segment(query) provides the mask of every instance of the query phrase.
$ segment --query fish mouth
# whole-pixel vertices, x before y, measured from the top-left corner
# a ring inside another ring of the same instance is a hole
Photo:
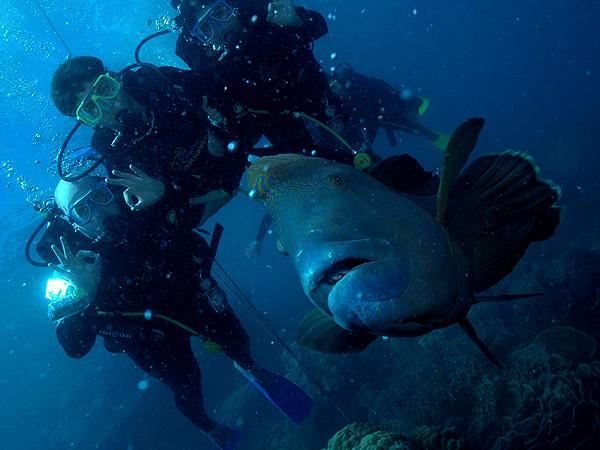
[[[338,325],[350,331],[383,334],[390,328],[389,321],[406,315],[400,299],[410,283],[410,265],[408,256],[398,247],[393,245],[388,240],[370,238],[330,242],[316,239],[296,256],[297,269],[301,275],[304,291],[314,304],[323,312],[333,318]]]
[[[355,257],[348,257],[350,258],[345,258],[333,264],[330,268],[326,270],[316,284],[321,284],[323,283],[332,287],[332,288],[347,275],[353,270],[364,264],[366,264],[374,261],[374,259]]]
[[[360,240],[338,241],[319,244],[311,249],[306,249],[299,254],[296,262],[299,266],[304,290],[307,295],[314,303],[325,311],[329,312],[328,297],[333,288],[346,277],[363,266],[389,257],[393,252],[388,241],[375,239],[358,239]]]

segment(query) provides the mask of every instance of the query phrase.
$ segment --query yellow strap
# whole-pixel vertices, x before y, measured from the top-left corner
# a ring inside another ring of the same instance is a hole
[[[282,114],[292,114],[306,119],[323,128],[332,135],[345,146],[354,153],[356,153],[352,147],[340,134],[324,123],[317,119],[303,112],[282,111]],[[251,113],[256,114],[272,114],[271,112],[263,110],[256,110],[248,108],[246,110]]]
[[[192,335],[197,336],[203,338],[203,336],[195,330],[179,321],[171,317],[161,314],[152,314],[151,318],[156,318],[164,320],[179,327]],[[146,313],[142,312],[118,312],[96,311],[97,315],[107,317],[115,316],[132,317],[145,317]]]
[[[313,117],[306,114],[302,112],[295,113],[300,117],[302,117],[312,122],[321,127],[327,131],[337,139],[344,145],[353,153],[356,153],[352,147],[340,134],[324,123]]]
[[[264,110],[258,110],[247,108],[246,110],[251,113],[254,114],[271,114],[271,112]]]

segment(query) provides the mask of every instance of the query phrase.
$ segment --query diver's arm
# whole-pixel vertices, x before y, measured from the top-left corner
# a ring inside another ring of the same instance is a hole
[[[265,214],[262,219],[256,238],[253,242],[251,242],[245,250],[245,254],[247,258],[251,258],[259,255],[262,247],[263,242],[267,232],[272,224],[272,218],[269,214]]]
[[[292,0],[271,0],[267,6],[267,21],[293,31],[304,43],[309,43],[318,39],[327,34],[328,30],[327,24],[323,16],[316,11],[306,9],[302,7],[295,6]]]
[[[256,238],[256,241],[262,244],[266,235],[266,234],[270,227],[272,223],[272,218],[269,214],[265,214],[262,219]]]
[[[56,331],[58,341],[68,356],[72,358],[79,359],[86,355],[91,350],[95,343],[97,332],[95,322],[91,316],[91,312],[85,312],[80,314],[74,315],[61,320],[58,324]]]
[[[328,27],[324,17],[319,12],[311,10],[308,10],[302,7],[296,7],[297,12],[302,21],[302,25],[296,29],[296,32],[305,43],[309,43],[317,40],[324,36],[328,33]]]
[[[385,129],[387,133],[393,134],[393,130],[401,130],[417,136],[423,136],[429,140],[438,150],[445,151],[449,140],[450,136],[444,133],[438,133],[419,123],[408,118],[403,126],[394,126],[386,128]]]
[[[132,164],[128,165],[132,173],[115,170],[111,171],[114,177],[105,179],[107,184],[124,187],[123,196],[126,204],[134,211],[138,211],[159,202],[165,194],[165,184],[157,178],[150,176],[139,168]]]
[[[171,174],[165,174],[153,179],[161,188],[152,202],[146,202],[145,206],[139,206],[131,207],[131,204],[135,204],[137,194],[131,192],[127,194],[132,188],[127,186],[124,192],[124,199],[131,211],[128,215],[128,230],[138,233],[154,234],[161,231],[174,232],[192,229],[205,215],[207,208],[206,202],[201,199],[217,188],[213,188],[212,183],[208,180],[188,174],[183,175]],[[117,184],[126,185],[127,180],[110,178],[107,182],[111,184]],[[230,192],[227,200],[232,197]],[[209,200],[213,200],[212,196]]]
[[[425,137],[432,142],[437,140],[440,136],[440,134],[435,132],[431,130],[425,126],[415,121],[410,123],[407,121],[408,126],[406,130],[410,133],[416,135],[421,135]]]
[[[394,130],[388,127],[384,127],[384,130],[388,139],[389,144],[392,146],[396,146],[397,144],[397,140],[394,133]]]
[[[226,171],[215,169],[215,173],[210,174],[203,172],[198,173],[170,174],[168,178],[164,178],[165,191],[163,196],[159,202],[143,210],[136,212],[140,216],[135,222],[141,226],[155,228],[159,226],[167,231],[190,230],[209,217],[230,200],[237,189],[245,167],[245,161],[241,157],[239,161],[231,161]],[[228,158],[228,154],[220,158]]]

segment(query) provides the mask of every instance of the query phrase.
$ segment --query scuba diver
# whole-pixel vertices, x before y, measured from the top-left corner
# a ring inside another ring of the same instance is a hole
[[[434,144],[437,148],[444,150],[448,142],[448,135],[434,132],[417,121],[427,112],[430,100],[414,95],[411,91],[397,89],[381,79],[364,75],[357,72],[347,63],[343,63],[337,66],[331,77],[331,87],[341,97],[344,110],[345,128],[347,133],[361,136],[362,140],[358,147],[370,148],[375,140],[378,130],[383,128],[391,145],[395,146],[397,142],[394,132],[402,131],[415,135],[422,135]]]
[[[200,369],[191,348],[190,337],[197,336],[205,341],[205,349],[216,351],[222,349],[240,371],[273,403],[294,422],[299,423],[310,413],[312,401],[300,388],[285,378],[256,365],[251,355],[248,336],[210,272],[216,249],[193,232],[172,234],[165,232],[154,222],[136,230],[122,225],[133,213],[121,205],[111,186],[99,177],[87,176],[73,183],[62,180],[57,185],[54,198],[61,224],[59,228],[49,228],[38,247],[38,252],[55,271],[47,286],[48,312],[50,320],[57,321],[57,338],[67,355],[74,358],[82,358],[92,349],[98,335],[103,338],[105,348],[111,353],[126,353],[138,367],[173,390],[177,409],[222,449],[233,449],[238,441],[240,432],[212,420],[204,410]]]
[[[124,70],[117,74],[106,69],[101,59],[89,56],[70,58],[60,65],[53,76],[51,96],[56,106],[64,115],[76,117],[80,123],[95,128],[91,146],[99,153],[109,175],[108,183],[124,187],[123,196],[128,206],[143,216],[147,210],[153,218],[162,217],[162,226],[174,230],[190,230],[204,221],[228,201],[237,188],[246,164],[246,152],[235,143],[239,151],[228,151],[226,147],[234,145],[233,140],[223,129],[212,126],[204,90],[205,86],[193,72],[172,67],[156,67],[148,65]],[[73,182],[78,177],[70,178],[60,176]]]
[[[208,80],[215,89],[209,99],[210,106],[222,114],[220,125],[236,136],[248,138],[252,146],[264,135],[278,152],[314,154],[343,163],[353,164],[354,152],[348,145],[342,148],[337,140],[334,146],[318,147],[305,122],[318,124],[317,129],[341,138],[343,119],[340,99],[331,89],[326,75],[312,52],[311,43],[327,33],[327,23],[319,13],[294,6],[291,0],[253,0],[172,0],[171,5],[179,9],[180,15],[175,19],[181,30],[175,52],[192,70]]]

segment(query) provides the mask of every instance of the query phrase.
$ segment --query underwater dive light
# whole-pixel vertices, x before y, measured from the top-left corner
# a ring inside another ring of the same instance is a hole
[[[46,292],[45,297],[48,301],[48,317],[50,321],[57,321],[82,311],[89,305],[88,297],[85,291],[79,288],[68,280],[61,278],[59,274],[55,272],[52,278],[49,279],[46,286]]]

